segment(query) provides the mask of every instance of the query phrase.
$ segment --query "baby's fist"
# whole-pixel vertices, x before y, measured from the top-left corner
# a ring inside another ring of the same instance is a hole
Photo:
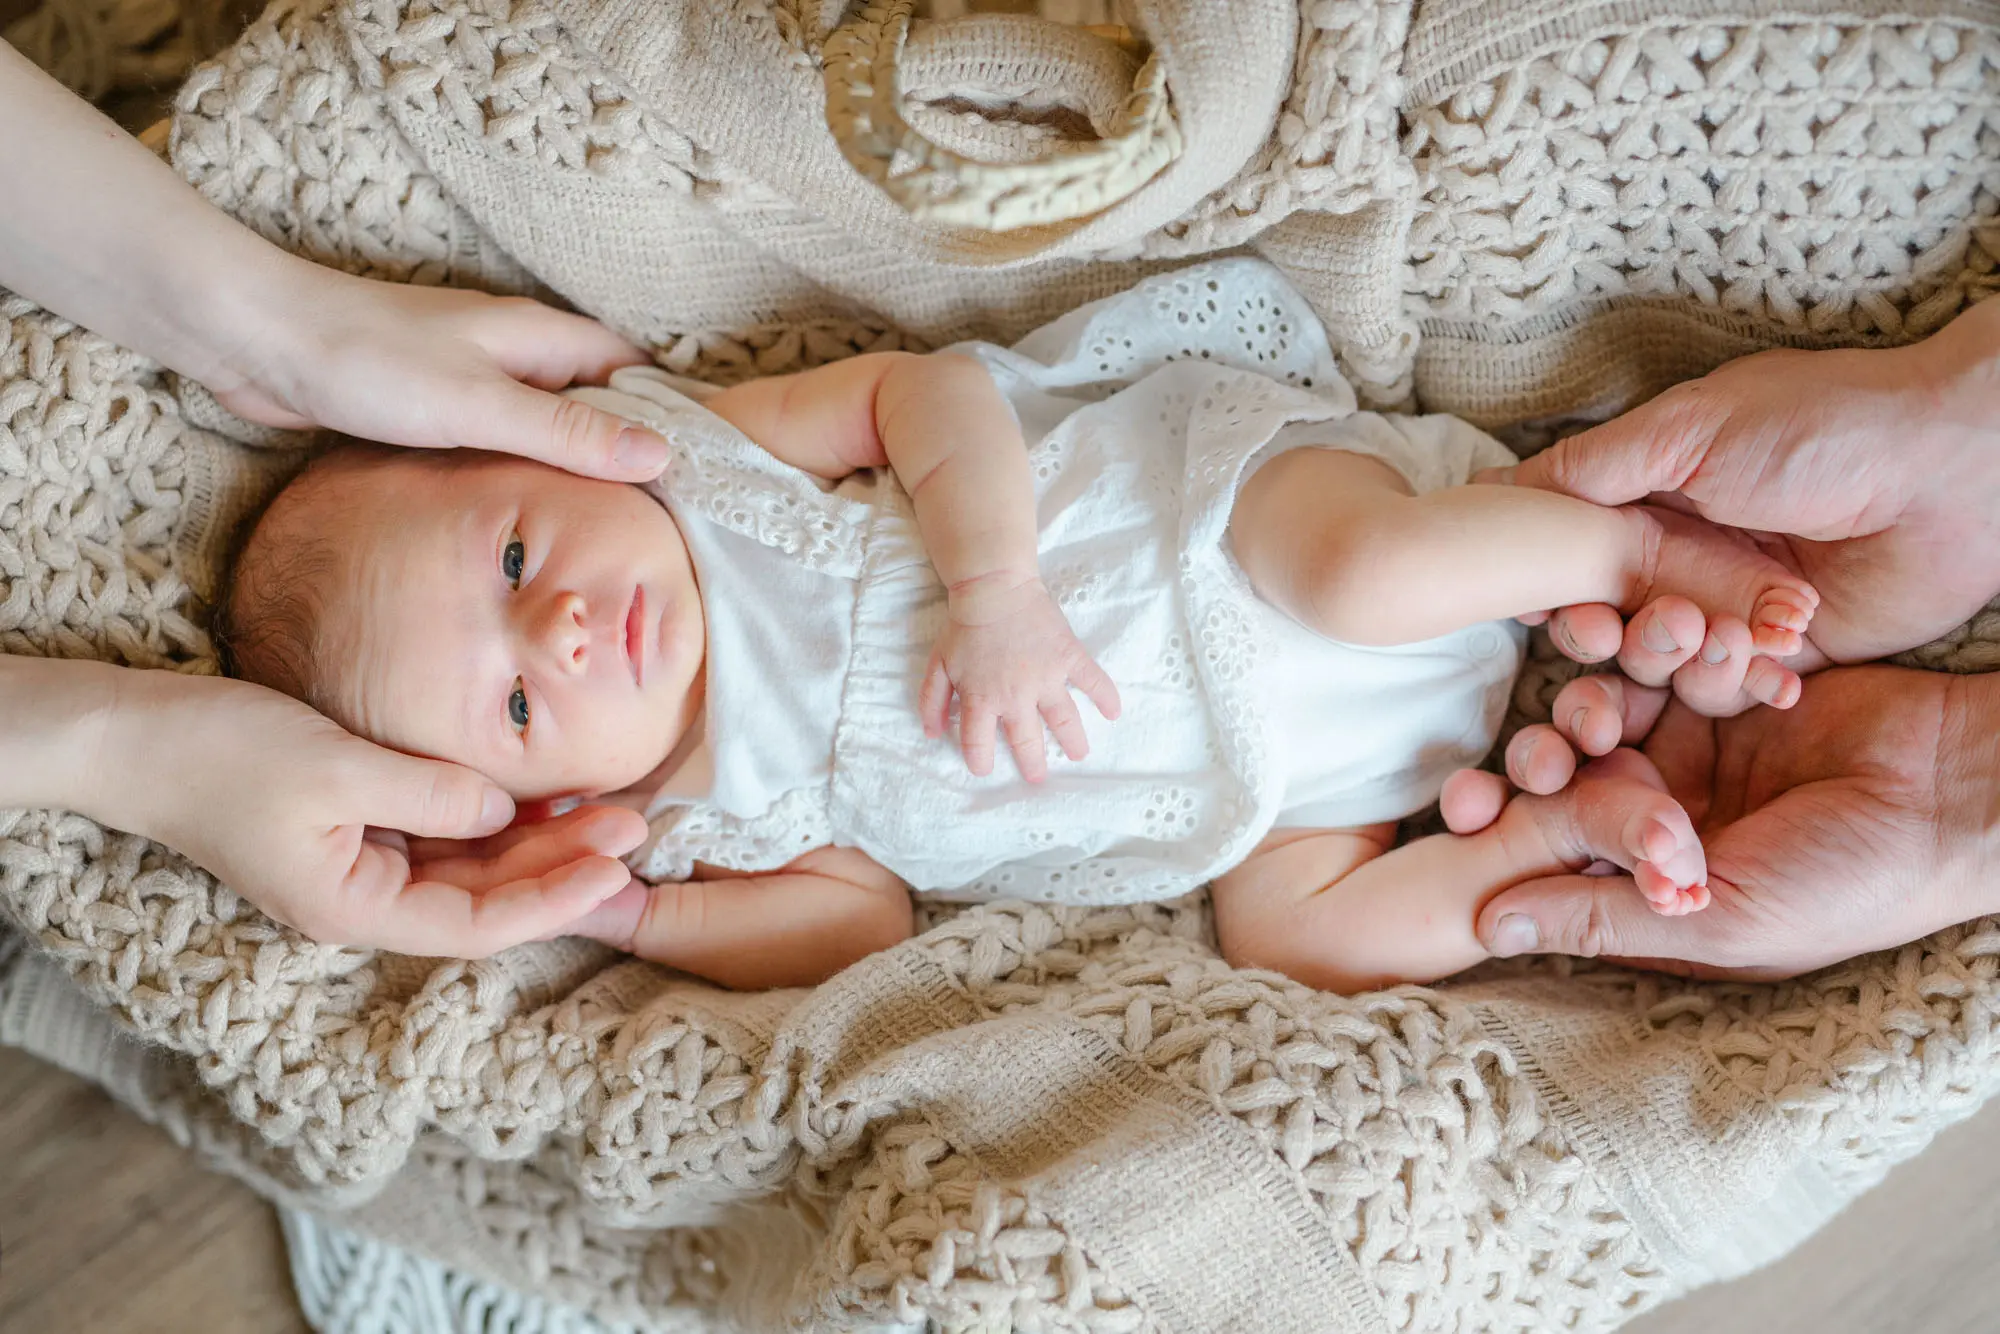
[[[1072,686],[1084,693],[1105,719],[1117,719],[1121,705],[1115,685],[1079,641],[1044,584],[1037,578],[1005,586],[953,591],[948,622],[935,647],[917,703],[927,736],[945,735],[953,694],[959,699],[961,745],[969,770],[980,777],[992,772],[997,732],[1003,731],[1023,778],[1040,783],[1048,773],[1041,732],[1045,724],[1070,760],[1088,755],[1088,742],[1080,714],[1069,692]]]

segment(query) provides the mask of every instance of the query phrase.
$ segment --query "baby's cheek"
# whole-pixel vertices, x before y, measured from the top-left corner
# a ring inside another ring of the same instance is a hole
[[[577,747],[570,759],[578,776],[575,788],[600,793],[618,791],[633,786],[657,768],[675,746],[671,720],[658,716],[658,712],[625,703],[604,708],[598,718],[594,737]]]

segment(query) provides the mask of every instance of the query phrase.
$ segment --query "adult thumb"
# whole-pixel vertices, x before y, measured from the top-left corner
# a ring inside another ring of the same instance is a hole
[[[472,418],[452,434],[463,443],[538,460],[577,474],[614,481],[643,482],[659,477],[671,459],[667,442],[653,431],[586,403],[525,384],[496,370],[484,391],[473,399]]]
[[[1518,465],[1511,478],[1513,484],[1555,491],[1606,506],[1632,503],[1654,493],[1678,491],[1702,464],[1716,433],[1716,422],[1704,405],[1709,399],[1678,386],[1617,418],[1562,440]]]
[[[506,829],[516,810],[509,794],[476,771],[447,762],[411,756],[369,744],[370,759],[348,770],[348,784],[354,809],[341,823],[361,823],[424,838],[465,839],[481,838]]]
[[[1485,949],[1496,958],[1527,954],[1554,954],[1704,965],[1715,962],[1712,937],[1720,923],[1715,914],[1695,913],[1680,917],[1662,917],[1646,905],[1629,876],[1588,876],[1572,874],[1540,878],[1511,887],[1488,902],[1478,916],[1475,932]]]

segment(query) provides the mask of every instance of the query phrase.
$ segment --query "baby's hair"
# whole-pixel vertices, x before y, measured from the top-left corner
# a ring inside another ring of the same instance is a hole
[[[275,496],[238,545],[212,618],[211,630],[226,674],[273,688],[341,721],[331,683],[338,678],[327,631],[331,594],[341,572],[361,556],[328,537],[325,521],[329,502],[367,503],[347,493],[358,476],[406,460],[420,463],[419,453],[359,442],[343,442],[317,457]]]

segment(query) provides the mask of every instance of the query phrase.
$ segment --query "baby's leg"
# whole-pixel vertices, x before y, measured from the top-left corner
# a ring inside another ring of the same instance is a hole
[[[1609,603],[1629,611],[1669,592],[1689,597],[1711,614],[1739,614],[1750,624],[1758,651],[1781,655],[1796,652],[1818,598],[1811,588],[1742,538],[1693,518],[1646,508],[1607,508],[1551,492],[1504,485],[1466,485],[1414,496],[1398,473],[1374,458],[1331,449],[1290,450],[1264,465],[1245,483],[1230,521],[1235,556],[1259,594],[1319,633],[1353,644],[1415,643],[1471,624],[1581,603]]]
[[[1476,916],[1489,897],[1512,885],[1542,876],[1570,873],[1600,859],[1628,867],[1647,860],[1688,883],[1690,908],[1707,901],[1699,843],[1685,811],[1670,797],[1649,761],[1629,749],[1600,760],[1558,795],[1517,797],[1490,826],[1471,836],[1431,836],[1386,852],[1387,826],[1358,831],[1278,831],[1244,865],[1216,880],[1212,902],[1223,956],[1237,966],[1271,968],[1319,989],[1348,993],[1400,982],[1429,982],[1462,970],[1488,957],[1475,935]]]

